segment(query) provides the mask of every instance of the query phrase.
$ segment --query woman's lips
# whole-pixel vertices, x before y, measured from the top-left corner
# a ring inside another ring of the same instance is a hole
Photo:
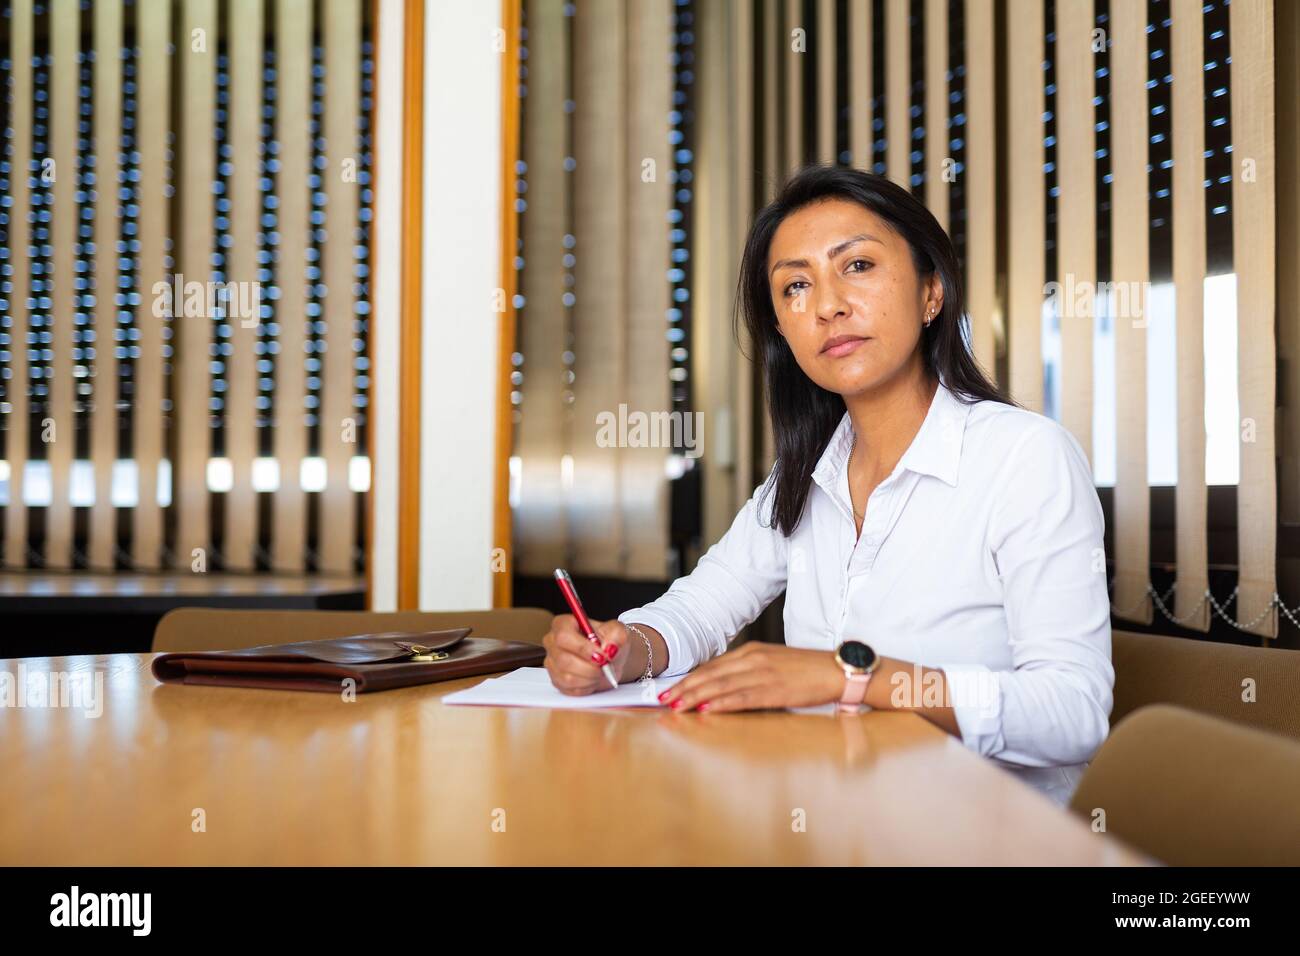
[[[821,354],[833,357],[842,357],[850,354],[867,341],[867,337],[855,336],[838,336],[831,339],[823,346]]]

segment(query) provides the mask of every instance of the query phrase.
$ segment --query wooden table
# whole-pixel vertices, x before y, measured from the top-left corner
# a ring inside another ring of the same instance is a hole
[[[441,697],[480,678],[365,695],[349,703],[332,694],[159,685],[150,673],[151,654],[0,660],[11,681],[48,678],[50,672],[103,674],[102,715],[74,708],[0,707],[0,865],[370,864],[893,865],[1143,864],[1147,860],[1080,821],[915,715],[879,712],[858,716],[772,712],[732,715],[679,714],[664,710],[574,711],[444,706]]]

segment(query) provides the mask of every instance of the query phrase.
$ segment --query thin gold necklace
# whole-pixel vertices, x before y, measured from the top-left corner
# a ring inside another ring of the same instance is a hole
[[[846,483],[849,484],[850,506],[855,518],[865,521],[865,510],[860,513],[853,507],[851,491],[851,482],[849,473],[851,469],[851,463],[853,454],[856,448],[856,432],[854,435],[846,465]]]

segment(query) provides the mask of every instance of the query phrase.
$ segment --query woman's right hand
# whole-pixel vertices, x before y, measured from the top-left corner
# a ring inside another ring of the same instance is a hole
[[[599,647],[585,638],[572,615],[559,615],[554,618],[550,631],[544,636],[543,645],[547,652],[545,665],[554,686],[564,694],[579,696],[612,689],[600,667],[608,660],[616,678],[621,684],[624,680],[623,669],[630,655],[627,650],[628,632],[625,626],[617,620],[591,623],[601,643]]]

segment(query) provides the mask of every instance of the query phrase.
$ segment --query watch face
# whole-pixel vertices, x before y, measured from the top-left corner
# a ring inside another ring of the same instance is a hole
[[[854,667],[865,669],[869,667],[875,662],[876,654],[868,645],[857,641],[847,641],[839,646],[839,655],[842,661]]]

